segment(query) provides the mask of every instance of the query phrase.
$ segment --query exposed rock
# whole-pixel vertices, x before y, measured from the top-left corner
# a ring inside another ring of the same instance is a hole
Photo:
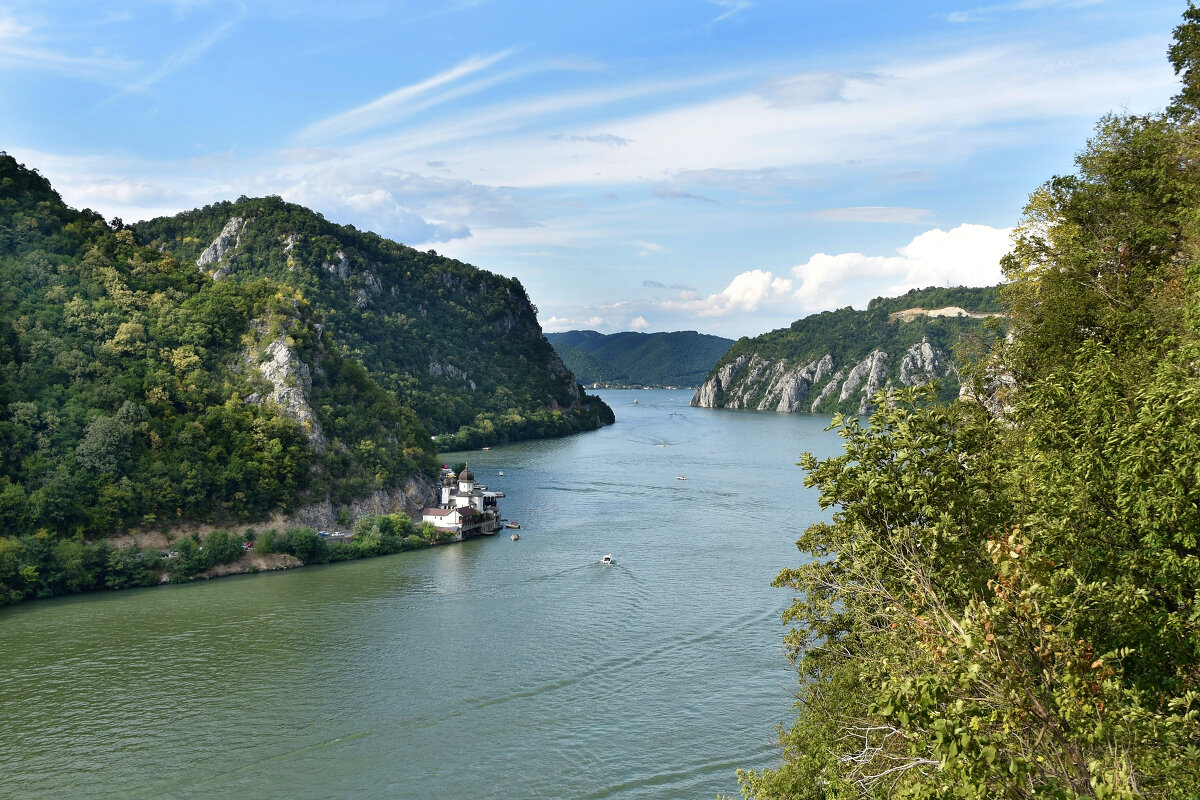
[[[213,279],[218,280],[228,275],[235,255],[229,255],[228,261],[225,256],[238,248],[241,242],[241,238],[250,220],[240,217],[231,217],[216,238],[201,254],[195,263],[199,268],[210,271]],[[210,270],[215,264],[216,268]]]
[[[439,363],[435,361],[430,363],[428,367],[429,373],[436,377],[446,377],[467,384],[473,392],[476,390],[476,384],[470,379],[465,371],[448,363]]]
[[[339,514],[342,508],[347,509],[351,527],[361,517],[400,512],[419,522],[421,509],[434,504],[438,496],[437,486],[426,476],[418,475],[407,479],[403,485],[384,490],[380,490],[337,506],[326,500],[299,508],[288,516],[289,525],[304,525],[322,529],[331,529],[349,527],[339,522]]]
[[[842,380],[844,376],[844,370],[839,370],[832,375],[827,383],[814,400],[810,408],[810,412],[816,412],[821,403],[823,402],[838,389],[839,384]]]
[[[351,273],[351,266],[349,260],[343,251],[339,250],[335,254],[336,262],[332,263],[328,261],[322,262],[321,268],[339,279],[344,281],[348,279]]]
[[[733,384],[734,380],[741,374],[750,360],[749,355],[742,355],[720,368],[715,376],[711,376],[703,385],[696,390],[690,404],[695,407],[714,408],[718,407],[718,398],[722,391]]]
[[[904,355],[901,362],[899,380],[903,386],[915,386],[925,384],[943,377],[952,369],[944,353],[929,343],[927,338],[923,338],[921,342],[910,347]]]
[[[261,360],[248,351],[243,358],[259,371],[262,376],[271,386],[271,393],[265,399],[253,394],[246,402],[258,403],[268,400],[276,404],[284,415],[298,422],[306,433],[310,445],[319,451],[326,446],[326,438],[308,401],[312,385],[310,368],[287,346],[285,333],[276,338],[261,351]]]

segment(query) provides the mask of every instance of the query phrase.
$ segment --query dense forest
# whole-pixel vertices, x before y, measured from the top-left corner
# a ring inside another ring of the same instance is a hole
[[[977,398],[1002,390],[1003,402],[936,403],[915,387],[882,397],[869,422],[834,418],[845,443],[845,454],[825,461],[805,456],[806,482],[835,513],[800,537],[801,566],[784,570],[775,583],[795,591],[786,643],[801,678],[793,722],[780,733],[784,759],[778,767],[740,773],[746,798],[1197,798],[1200,789],[1200,303],[1200,11],[1190,4],[1168,55],[1184,87],[1164,114],[1105,117],[1078,158],[1076,174],[1054,177],[1032,194],[1005,265],[1002,301],[1010,316],[1012,338],[996,342],[973,372]]]
[[[252,283],[266,279],[289,287],[321,312],[321,321],[338,350],[362,366],[377,384],[394,395],[401,405],[412,409],[444,450],[451,450],[589,430],[612,421],[611,411],[599,399],[587,396],[544,338],[533,307],[521,283],[433,253],[419,251],[352,227],[333,224],[309,209],[270,197],[220,203],[174,216],[139,223],[132,228],[141,242],[173,254],[180,262],[198,263],[220,283]]]
[[[572,372],[584,383],[600,382],[614,386],[697,386],[733,343],[731,339],[690,331],[650,333],[628,332],[605,334],[587,329],[557,333],[550,333],[545,336]]]
[[[135,528],[152,529],[187,522],[242,524],[324,499],[338,505],[437,471],[435,430],[447,448],[585,430],[612,420],[611,410],[583,392],[540,333],[532,308],[518,282],[326,222],[313,212],[272,198],[220,205],[131,228],[67,207],[45,178],[0,153],[0,584],[0,604],[30,597],[156,581],[161,566],[153,553],[107,547],[104,538]],[[216,546],[189,565],[201,570],[222,552]],[[241,214],[240,240],[222,233]]]

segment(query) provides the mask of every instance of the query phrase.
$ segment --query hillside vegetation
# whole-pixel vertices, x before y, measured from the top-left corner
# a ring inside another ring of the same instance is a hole
[[[612,420],[610,409],[584,394],[541,335],[531,306],[518,282],[329,223],[307,210],[272,198],[219,205],[129,229],[67,206],[44,178],[0,153],[0,581],[0,605],[23,598],[157,581],[152,554],[108,548],[102,540],[135,527],[156,528],[187,522],[244,523],[327,499],[337,507],[369,494],[408,488],[437,473],[436,449],[428,430],[446,432],[451,447],[573,432]]]
[[[586,396],[541,333],[532,304],[520,283],[431,252],[419,251],[349,226],[334,225],[307,209],[272,197],[226,202],[133,226],[139,240],[189,263],[202,262],[203,269],[221,282],[248,283],[266,279],[291,287],[319,312],[336,348],[362,365],[373,380],[414,411],[442,449],[457,449],[593,429],[612,420],[611,411],[599,399]]]
[[[810,527],[799,540],[803,566],[784,570],[775,583],[795,590],[786,642],[801,677],[794,721],[781,733],[782,765],[741,775],[746,798],[1196,798],[1200,784],[1200,302],[1200,11],[1190,5],[1169,54],[1185,85],[1166,114],[1106,117],[1077,161],[1077,174],[1053,178],[1032,195],[1005,266],[1004,304],[1011,316],[1012,341],[997,341],[971,377],[975,400],[945,404],[914,387],[876,398],[880,406],[867,423],[834,417],[847,446],[844,455],[823,461],[805,455],[806,482],[834,512],[830,521]]]
[[[847,307],[804,317],[788,326],[756,337],[738,339],[713,368],[693,400],[696,406],[788,411],[865,414],[876,391],[889,386],[910,386],[937,380],[943,400],[957,397],[960,386],[960,365],[985,350],[1005,330],[1002,317],[913,315],[897,318],[895,312],[913,309],[936,310],[954,306],[967,312],[996,313],[999,309],[997,288],[934,288],[912,290],[897,298],[874,298],[865,311]]]
[[[546,334],[547,339],[578,378],[586,384],[596,382],[621,386],[694,386],[699,384],[711,368],[734,342],[722,337],[690,331],[651,333],[629,332],[606,334],[588,330]]]

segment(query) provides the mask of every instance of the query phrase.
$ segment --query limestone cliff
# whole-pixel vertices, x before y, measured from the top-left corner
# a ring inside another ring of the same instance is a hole
[[[912,301],[921,301],[921,291],[905,295],[901,313],[892,310],[901,300],[876,299],[867,311],[842,310],[820,314],[797,321],[789,328],[738,341],[712,370],[694,395],[691,404],[696,407],[751,409],[781,412],[840,412],[862,416],[871,410],[871,398],[882,389],[938,383],[942,399],[951,400],[959,394],[959,368],[951,355],[953,345],[964,336],[995,337],[1002,324],[1004,316],[990,307],[992,289],[957,289],[953,295],[960,305],[925,310]],[[967,311],[959,306],[974,300],[983,310]],[[945,296],[946,290],[925,290],[933,296]]]

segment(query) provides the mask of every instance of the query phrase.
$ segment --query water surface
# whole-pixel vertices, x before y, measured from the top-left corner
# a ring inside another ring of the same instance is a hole
[[[478,480],[507,493],[501,511],[522,524],[518,543],[506,535],[364,561],[176,586],[39,601],[0,612],[0,797],[261,798],[707,798],[737,791],[735,768],[769,766],[776,758],[774,726],[786,720],[796,680],[782,652],[780,615],[790,596],[769,584],[781,567],[799,562],[794,539],[821,514],[795,463],[804,450],[831,456],[840,444],[824,417],[689,409],[690,391],[602,392],[617,414],[617,425],[579,436],[443,456],[447,461],[468,460]],[[611,551],[617,564],[598,564]]]

